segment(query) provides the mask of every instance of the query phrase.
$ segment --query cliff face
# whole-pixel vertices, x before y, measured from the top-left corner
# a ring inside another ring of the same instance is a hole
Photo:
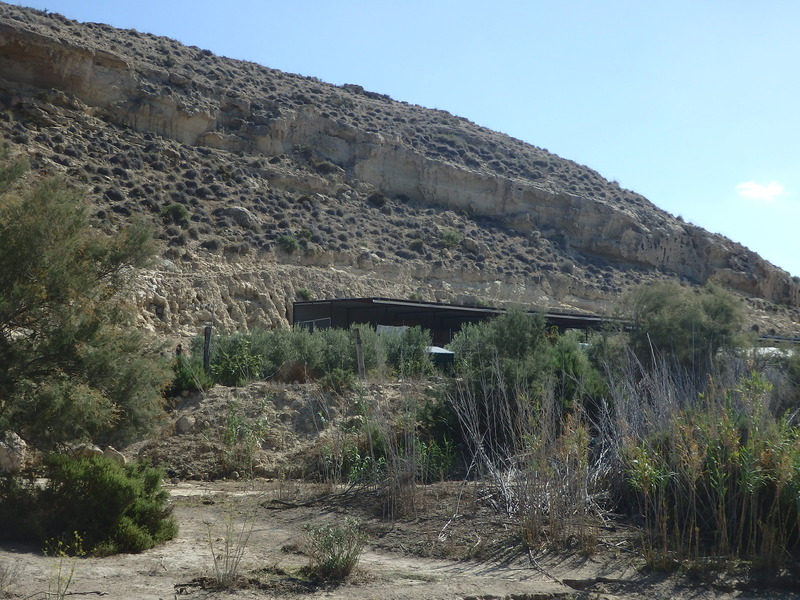
[[[313,295],[415,295],[445,301],[480,299],[601,310],[631,283],[670,275],[699,285],[712,279],[740,293],[791,308],[800,307],[800,287],[787,274],[733,241],[676,220],[638,195],[606,181],[594,171],[446,113],[397,102],[353,85],[338,87],[243,62],[215,57],[209,52],[166,39],[0,4],[0,104],[4,109],[3,134],[29,153],[34,166],[60,170],[90,187],[100,217],[113,228],[135,213],[154,219],[167,248],[164,267],[145,278],[140,299],[145,323],[166,331],[189,330],[208,316],[198,307],[213,304],[218,318],[231,327],[284,324],[298,288],[313,289]],[[165,223],[164,209],[175,202],[186,207],[192,219],[186,223]],[[300,242],[297,252],[283,244],[288,236]],[[446,244],[443,233],[454,232]]]

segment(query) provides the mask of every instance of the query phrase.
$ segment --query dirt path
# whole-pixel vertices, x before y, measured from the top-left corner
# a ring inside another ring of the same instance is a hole
[[[170,487],[171,499],[181,529],[177,539],[141,554],[78,559],[68,598],[111,598],[117,600],[148,600],[188,598],[298,598],[421,600],[587,598],[668,598],[672,600],[738,598],[792,598],[791,594],[737,592],[722,585],[690,585],[684,578],[646,575],[638,568],[642,562],[632,553],[611,551],[590,556],[542,557],[534,561],[518,553],[480,561],[422,557],[387,549],[394,547],[416,548],[420,538],[431,539],[426,529],[441,533],[442,524],[413,519],[402,526],[381,529],[380,520],[375,519],[369,544],[362,555],[357,574],[347,583],[340,586],[315,586],[292,575],[308,561],[300,552],[304,525],[340,519],[343,514],[359,513],[357,505],[341,507],[329,503],[285,505],[292,498],[308,497],[303,485],[184,482]],[[8,590],[13,598],[43,598],[59,573],[55,562],[32,549],[7,545],[0,548],[0,566],[16,574]],[[253,527],[240,568],[252,582],[236,590],[205,589],[203,584],[214,571],[208,536],[219,546],[230,532],[238,533],[250,515],[254,517]]]

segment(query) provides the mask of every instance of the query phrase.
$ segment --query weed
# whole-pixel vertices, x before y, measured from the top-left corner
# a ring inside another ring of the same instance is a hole
[[[356,566],[366,541],[366,535],[361,531],[360,522],[347,516],[339,525],[324,525],[316,527],[309,525],[305,526],[305,548],[311,562],[306,569],[308,575],[324,581],[337,582],[342,581],[347,578]]]
[[[304,301],[308,301],[313,299],[313,295],[311,291],[306,288],[301,287],[295,290],[296,295],[299,299]]]
[[[212,525],[208,522],[207,540],[212,556],[215,581],[220,588],[233,588],[240,579],[240,565],[252,533],[256,518],[256,510],[250,510],[238,524],[237,521],[237,503],[231,503],[228,508],[224,525],[224,531],[221,537],[215,539]]]
[[[48,591],[47,596],[62,600],[68,595],[68,591],[75,574],[78,559],[87,553],[83,547],[83,539],[77,532],[73,532],[71,540],[67,541],[65,537],[48,540],[43,549],[45,556],[51,557],[53,561],[51,572],[48,578]]]
[[[245,416],[238,402],[230,401],[227,407],[226,420],[222,438],[225,448],[226,467],[229,473],[235,472],[242,472],[251,477],[255,460],[256,451],[260,446],[261,441],[266,430],[266,424],[262,419],[252,420]]]

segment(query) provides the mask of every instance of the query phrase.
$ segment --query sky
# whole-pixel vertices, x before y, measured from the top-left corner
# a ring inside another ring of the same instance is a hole
[[[800,1],[788,0],[487,0],[224,0],[18,0],[15,4],[61,13],[66,17],[166,36],[232,58],[248,60],[283,71],[316,77],[333,84],[351,83],[413,104],[445,110],[592,168],[678,217],[741,243],[791,274],[800,276],[800,251],[794,235],[800,220],[800,46]]]

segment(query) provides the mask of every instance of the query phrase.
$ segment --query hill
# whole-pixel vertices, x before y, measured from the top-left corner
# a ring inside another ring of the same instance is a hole
[[[645,281],[672,277],[692,286],[715,281],[739,294],[748,307],[749,323],[763,333],[800,333],[800,282],[739,244],[673,217],[640,195],[620,187],[589,168],[446,113],[404,103],[350,84],[339,86],[227,58],[162,37],[90,23],[81,24],[60,16],[0,3],[0,131],[38,170],[62,172],[87,190],[99,225],[111,230],[136,217],[152,220],[164,251],[159,268],[143,274],[137,299],[143,326],[163,334],[186,337],[211,318],[228,329],[286,326],[294,299],[369,296],[409,297],[457,303],[491,302],[605,313],[628,287]]]

